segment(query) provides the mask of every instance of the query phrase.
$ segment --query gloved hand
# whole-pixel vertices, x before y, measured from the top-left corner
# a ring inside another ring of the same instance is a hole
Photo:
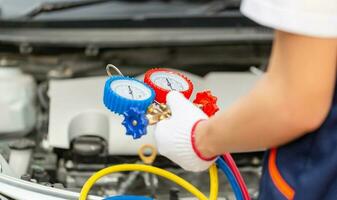
[[[171,110],[172,116],[169,118],[159,122],[156,126],[154,132],[158,150],[161,155],[165,156],[182,167],[184,170],[197,172],[208,169],[215,160],[215,158],[203,158],[194,143],[194,130],[198,123],[209,118],[207,115],[188,100],[180,93],[172,90],[167,96],[167,104]]]

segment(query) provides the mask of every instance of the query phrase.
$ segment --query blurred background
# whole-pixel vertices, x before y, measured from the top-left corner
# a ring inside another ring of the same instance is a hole
[[[88,176],[105,166],[121,163],[133,163],[139,160],[134,147],[124,148],[126,144],[132,145],[132,140],[127,140],[119,119],[105,109],[101,100],[104,82],[106,78],[105,66],[109,63],[115,64],[125,75],[141,78],[148,69],[156,67],[172,68],[188,75],[196,85],[196,89],[211,89],[219,99],[219,108],[224,109],[248,91],[266,67],[273,36],[272,30],[258,25],[242,15],[239,10],[241,0],[4,0],[0,0],[0,154],[4,158],[2,166],[9,164],[7,175],[51,187],[59,187],[69,191],[78,191]],[[149,177],[140,175],[130,181],[131,173],[121,173],[109,177],[93,190],[94,195],[109,195],[122,193],[155,195],[160,199],[172,199],[177,190],[174,185],[155,176],[158,183],[153,185],[148,182]],[[257,197],[263,151],[233,155],[248,185],[253,198]],[[207,173],[196,174],[185,172],[166,159],[159,156],[154,165],[176,172],[197,185],[204,191],[208,191]],[[220,196],[224,199],[233,199],[233,195],[225,177],[221,176]],[[190,194],[180,188],[178,199],[190,198]],[[9,199],[16,199],[4,190],[0,189],[0,194]],[[153,143],[152,139],[147,138],[143,143]],[[101,123],[106,123],[107,129],[102,130]]]

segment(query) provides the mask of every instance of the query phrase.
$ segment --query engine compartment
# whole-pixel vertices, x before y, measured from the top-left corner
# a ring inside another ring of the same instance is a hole
[[[61,79],[51,79],[47,82],[41,82],[37,87],[37,92],[42,92],[37,96],[39,109],[36,128],[29,134],[23,137],[14,133],[5,135],[1,148],[1,154],[10,164],[14,171],[18,171],[18,161],[13,164],[11,160],[27,160],[28,165],[23,174],[15,176],[29,182],[70,191],[79,192],[86,180],[95,172],[108,166],[126,163],[140,163],[141,161],[137,154],[138,149],[144,144],[154,144],[151,127],[149,128],[147,136],[137,141],[133,140],[125,135],[125,130],[121,123],[121,117],[115,115],[106,110],[102,104],[102,89],[106,76],[91,76]],[[92,194],[100,196],[108,196],[125,194],[144,195],[149,195],[158,199],[187,199],[191,197],[189,193],[179,188],[175,184],[157,176],[151,176],[147,173],[135,171],[135,172],[118,173],[107,176],[101,179],[92,190]],[[195,84],[196,90],[207,88],[213,91],[219,98],[219,108],[224,109],[230,105],[240,96],[245,94],[258,78],[259,74],[251,72],[212,72],[202,77],[189,72],[178,71],[189,77]],[[258,191],[258,184],[261,173],[262,152],[235,155],[236,161],[247,184],[252,198],[257,197]],[[202,191],[207,191],[209,186],[208,172],[196,173],[186,172],[167,159],[159,156],[153,165],[170,171],[190,181]],[[226,199],[234,199],[231,188],[224,175],[220,173],[220,190],[219,197]],[[138,75],[137,79],[142,79],[143,75]],[[32,153],[22,154],[28,150]]]
[[[6,94],[11,94],[16,101],[0,101],[0,110],[8,109],[16,115],[0,114],[1,118],[11,121],[16,130],[0,131],[0,199],[43,199],[38,194],[44,194],[46,199],[78,199],[78,193],[86,180],[95,172],[105,167],[125,163],[141,163],[136,150],[143,144],[148,143],[155,145],[149,127],[148,134],[143,140],[135,141],[127,137],[120,118],[106,110],[102,102],[102,93],[106,75],[105,66],[109,63],[116,65],[125,75],[142,79],[144,72],[155,67],[171,68],[185,74],[191,79],[198,90],[210,89],[219,97],[220,109],[225,109],[247,92],[265,69],[271,45],[272,32],[266,28],[258,26],[239,14],[237,1],[233,1],[235,6],[224,6],[222,10],[213,12],[213,1],[198,1],[196,8],[190,0],[182,3],[196,13],[187,15],[180,9],[179,15],[173,11],[168,18],[158,11],[157,15],[145,15],[151,7],[143,5],[141,14],[128,15],[124,18],[107,15],[106,11],[103,17],[97,14],[99,9],[94,8],[80,9],[74,13],[67,11],[43,15],[32,19],[1,19],[0,24],[4,27],[0,31],[0,70],[17,69],[32,78],[31,88],[27,94],[31,94],[33,99],[18,93],[18,88],[25,88],[14,79],[22,76],[12,75],[5,79],[0,86],[15,85],[0,91]],[[192,195],[175,184],[162,178],[141,172],[124,172],[110,175],[99,180],[92,190],[90,199],[103,199],[100,197],[121,194],[152,196],[158,199],[193,199]],[[247,185],[252,199],[257,199],[263,152],[233,154],[233,156]],[[152,165],[172,172],[186,179],[208,195],[209,185],[209,176],[207,172],[199,173],[186,172],[164,157],[158,156]],[[219,199],[235,199],[231,188],[224,174],[219,173],[220,186]],[[80,19],[76,16],[82,16],[91,9],[97,13],[90,12],[95,18]],[[149,2],[154,5],[164,7],[171,2]],[[31,119],[35,122],[33,127],[17,125],[24,124]],[[178,1],[173,4],[172,10],[182,2]],[[67,19],[67,12],[72,13],[71,18]],[[109,9],[101,5],[100,9]],[[19,118],[23,122],[17,124]],[[131,10],[137,8],[138,3]]]

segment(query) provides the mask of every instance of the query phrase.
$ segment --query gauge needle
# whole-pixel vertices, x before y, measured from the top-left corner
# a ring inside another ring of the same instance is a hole
[[[172,88],[172,85],[168,79],[169,78],[166,78],[167,84],[170,88],[171,90],[175,90]]]
[[[134,98],[133,92],[130,86],[128,86],[129,92],[129,93],[132,97],[133,100]]]

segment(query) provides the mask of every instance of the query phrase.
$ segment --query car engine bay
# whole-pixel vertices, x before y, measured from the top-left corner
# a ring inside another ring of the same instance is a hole
[[[125,75],[142,80],[146,71],[153,68],[164,67],[180,72],[190,78],[194,85],[196,91],[209,89],[217,96],[220,110],[225,110],[242,95],[246,94],[266,68],[272,37],[271,30],[258,26],[238,13],[237,1],[197,1],[196,5],[188,1],[139,1],[144,3],[142,14],[124,17],[108,16],[95,20],[87,18],[80,20],[75,15],[81,16],[92,8],[81,8],[73,13],[67,10],[44,15],[30,20],[13,18],[0,20],[3,27],[0,31],[0,88],[2,94],[0,100],[0,199],[42,199],[42,196],[35,196],[34,192],[46,195],[45,199],[78,199],[78,194],[86,180],[95,172],[106,167],[126,163],[143,163],[138,154],[139,148],[145,144],[155,145],[152,133],[154,128],[149,126],[147,135],[138,140],[125,136],[125,128],[121,125],[122,119],[105,108],[102,101],[104,83],[107,78],[105,67],[109,62],[118,67]],[[114,173],[99,180],[92,189],[90,199],[102,199],[101,197],[126,194],[150,196],[156,199],[185,200],[194,198],[190,194],[175,184],[158,176],[138,171]],[[247,185],[251,199],[257,199],[263,156],[263,152],[232,154]],[[169,4],[171,2],[178,5],[182,4],[196,11],[213,10],[209,3],[237,2],[230,7],[209,15],[200,13],[183,16],[178,12],[165,17],[156,14],[147,16],[146,3],[151,3],[160,8],[160,3]],[[152,165],[172,172],[189,181],[208,196],[209,178],[207,172],[199,173],[186,172],[171,161],[158,155]],[[219,173],[219,199],[236,199],[224,174]],[[67,12],[72,13],[69,19],[64,19]],[[138,7],[130,2],[133,11]]]

